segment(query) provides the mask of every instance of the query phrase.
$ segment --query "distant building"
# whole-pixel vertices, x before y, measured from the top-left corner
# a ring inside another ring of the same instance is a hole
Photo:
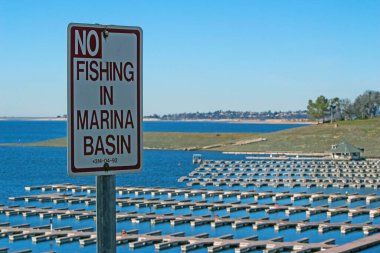
[[[329,152],[332,159],[343,160],[360,160],[361,158],[361,153],[364,152],[364,149],[356,147],[347,142],[343,142],[338,144],[332,145],[332,146]]]

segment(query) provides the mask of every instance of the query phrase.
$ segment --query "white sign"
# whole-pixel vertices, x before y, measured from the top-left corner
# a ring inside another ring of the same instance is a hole
[[[142,152],[143,148],[142,135],[142,29],[135,27],[105,26],[100,25],[70,24],[68,28],[68,172],[70,176],[107,175],[140,171],[142,164]]]

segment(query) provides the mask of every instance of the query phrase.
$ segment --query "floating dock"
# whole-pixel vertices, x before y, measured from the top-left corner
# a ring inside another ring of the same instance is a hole
[[[162,187],[116,186],[117,202],[116,222],[136,228],[117,231],[116,236],[117,245],[128,245],[130,250],[147,247],[151,250],[160,251],[170,248],[176,248],[180,252],[186,252],[202,248],[208,252],[220,252],[230,249],[237,253],[254,251],[271,252],[357,252],[380,244],[380,225],[377,219],[380,215],[380,197],[374,189],[370,194],[364,194],[354,191],[359,188],[376,189],[380,176],[379,162],[374,160],[353,162],[343,161],[311,160],[251,159],[243,161],[204,161],[187,176],[178,179],[186,188]],[[96,221],[95,203],[95,185],[52,184],[51,185],[25,186],[26,195],[9,197],[11,205],[0,205],[0,216],[7,217],[5,222],[0,222],[0,236],[15,242],[22,240],[37,244],[46,241],[55,242],[56,246],[71,243],[86,247],[96,243],[96,233],[93,226],[88,226],[88,222]],[[331,231],[336,231],[340,235],[349,238],[352,233],[360,233],[360,239],[337,245],[334,236],[329,237]],[[312,230],[324,235],[324,240],[317,241],[301,234]],[[243,231],[244,237],[228,234],[212,233],[212,231],[222,231],[221,227],[228,227],[238,235]],[[75,220],[76,226],[57,226],[58,221],[67,220]],[[275,235],[270,238],[261,236],[264,229],[271,229]],[[294,231],[298,236],[289,240],[283,235],[288,231]],[[11,221],[18,215],[27,221],[20,224]],[[26,222],[33,217],[39,217],[40,225]],[[152,231],[138,230],[145,223],[149,223]],[[262,186],[282,187],[275,191],[263,190]],[[170,231],[153,227],[162,225],[171,227]],[[321,187],[317,191],[309,192],[308,188]],[[203,233],[188,233],[201,228]],[[6,248],[0,248],[0,252],[12,252]],[[295,187],[304,187],[306,189],[294,191]],[[255,186],[251,191],[243,187]],[[30,248],[19,252],[33,252]],[[340,188],[350,188],[346,193]],[[85,219],[87,226],[80,226]],[[195,188],[198,184],[206,188]],[[53,225],[49,224],[50,219],[54,220]]]

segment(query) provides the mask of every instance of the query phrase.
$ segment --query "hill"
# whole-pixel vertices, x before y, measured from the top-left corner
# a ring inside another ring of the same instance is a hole
[[[376,156],[380,156],[380,118],[366,120],[342,121],[332,124],[324,124],[308,126],[290,129],[273,133],[260,134],[232,133],[166,133],[152,132],[144,133],[144,148],[149,149],[167,149],[190,150],[196,150],[200,149],[214,151],[247,152],[295,151],[302,152],[324,152],[330,149],[331,145],[338,143],[344,140],[354,145],[365,149],[364,155],[368,157]],[[64,147],[68,144],[65,138],[57,139],[34,143],[14,144],[3,144],[1,145],[46,147]]]

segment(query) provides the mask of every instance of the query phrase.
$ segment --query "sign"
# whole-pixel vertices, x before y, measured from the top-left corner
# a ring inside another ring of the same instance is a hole
[[[68,141],[68,172],[70,176],[109,175],[139,171],[142,165],[142,34],[141,28],[135,27],[109,26],[81,24],[69,24],[68,29]]]

